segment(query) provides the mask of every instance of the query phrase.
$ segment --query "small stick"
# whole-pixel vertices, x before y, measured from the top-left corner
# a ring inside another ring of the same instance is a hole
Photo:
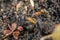
[[[9,29],[12,30],[11,26],[8,24]]]

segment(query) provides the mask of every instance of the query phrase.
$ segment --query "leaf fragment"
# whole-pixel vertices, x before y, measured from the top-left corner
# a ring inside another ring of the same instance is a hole
[[[16,39],[18,39],[19,33],[20,35],[19,31],[15,31],[14,33],[13,31],[13,37]]]

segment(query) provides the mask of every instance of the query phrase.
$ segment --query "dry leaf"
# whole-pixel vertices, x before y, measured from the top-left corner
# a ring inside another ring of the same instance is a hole
[[[40,40],[44,40],[48,38],[52,37],[53,40],[60,40],[60,24],[56,25],[55,24],[55,28],[52,34],[42,37]]]
[[[8,30],[10,31],[7,30],[5,31],[4,32],[5,36],[2,38],[5,38],[12,34],[14,32],[12,31]]]
[[[4,30],[3,34],[6,35],[10,33],[12,31],[8,30]]]
[[[17,26],[16,22],[12,23],[12,30],[15,30]]]
[[[14,33],[13,31],[13,37],[16,39],[18,39],[19,33],[20,35],[19,31],[15,31]]]
[[[56,25],[54,30],[52,34],[52,36],[53,40],[60,40],[60,24]]]
[[[12,25],[12,31],[8,30],[4,30],[5,37],[4,35],[3,39],[4,38],[8,36],[13,33],[14,29],[15,30],[17,26],[16,22],[15,21]]]

